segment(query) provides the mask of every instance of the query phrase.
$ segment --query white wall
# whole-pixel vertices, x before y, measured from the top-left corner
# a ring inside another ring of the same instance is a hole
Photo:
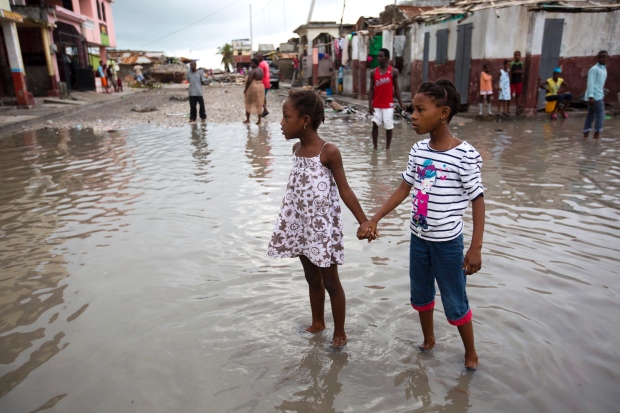
[[[564,31],[562,40],[561,55],[563,57],[594,56],[600,50],[606,50],[612,55],[616,55],[620,53],[620,11],[603,13],[544,13],[546,18],[561,18],[565,19]]]

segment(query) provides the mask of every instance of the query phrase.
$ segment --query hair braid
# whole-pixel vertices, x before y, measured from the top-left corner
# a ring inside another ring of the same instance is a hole
[[[424,82],[419,87],[418,92],[430,97],[437,106],[448,106],[450,110],[447,120],[448,124],[454,115],[459,111],[461,103],[461,97],[454,84],[449,79],[443,78],[434,82],[430,81]]]

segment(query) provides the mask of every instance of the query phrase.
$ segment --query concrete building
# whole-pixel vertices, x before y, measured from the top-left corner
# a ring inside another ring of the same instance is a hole
[[[555,67],[562,67],[562,76],[571,87],[571,91],[577,98],[585,91],[587,70],[596,63],[596,53],[600,50],[607,50],[611,56],[607,64],[612,68],[620,64],[620,4],[616,1],[600,1],[595,4],[585,1],[561,2],[549,2],[530,0],[498,0],[494,2],[461,1],[457,4],[429,9],[403,21],[383,22],[381,26],[370,29],[369,35],[382,33],[384,47],[394,51],[394,43],[390,41],[403,28],[408,39],[405,54],[411,53],[410,88],[413,94],[422,81],[444,77],[453,80],[461,94],[464,105],[477,102],[479,89],[479,77],[483,65],[487,63],[491,65],[494,82],[505,59],[512,60],[514,51],[521,51],[525,66],[524,87],[525,107],[532,111],[539,106],[543,96],[538,93],[538,78],[547,79]],[[608,76],[606,86],[610,92],[606,99],[612,103],[620,91],[620,77]]]
[[[106,48],[116,46],[112,6],[113,0],[9,0],[12,11],[23,16],[23,21],[15,23],[20,45],[27,87],[36,96],[59,96],[59,83],[65,84],[68,91],[73,89],[86,90],[96,90],[100,80],[95,77],[91,55],[98,55],[101,61],[107,62]],[[0,60],[0,67],[4,63]]]
[[[231,41],[233,52],[233,63],[238,72],[242,69],[247,70],[250,68],[250,64],[252,57],[252,46],[249,39],[237,39]]]
[[[294,32],[300,37],[298,53],[302,58],[300,59],[301,67],[301,75],[309,85],[318,85],[320,80],[325,80],[334,76],[334,40],[340,38],[343,32],[350,32],[353,26],[349,25],[343,26],[334,22],[312,22],[299,26]]]
[[[0,89],[0,96],[16,96],[18,106],[27,107],[35,104],[31,93],[28,92],[27,83],[25,75],[25,71],[17,29],[17,24],[23,23],[24,19],[22,15],[11,10],[11,5],[8,0],[0,0],[0,22],[2,29],[0,32],[0,78],[2,85]]]

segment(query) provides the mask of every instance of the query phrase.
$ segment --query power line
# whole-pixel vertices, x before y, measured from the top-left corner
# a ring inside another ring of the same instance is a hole
[[[140,49],[164,39],[180,32],[216,14],[225,9],[230,7],[241,0],[235,0],[235,1],[208,15],[186,26],[185,26],[178,30],[167,35],[150,42],[139,47]]]
[[[252,16],[255,17],[259,15],[266,10],[269,5],[270,5],[273,0],[270,0],[267,4],[261,11],[254,15]]]

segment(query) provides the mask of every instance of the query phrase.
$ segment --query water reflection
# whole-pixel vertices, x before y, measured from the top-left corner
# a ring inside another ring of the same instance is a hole
[[[71,254],[63,255],[63,244],[72,237],[85,239],[100,231],[115,231],[114,217],[124,215],[126,211],[119,204],[126,196],[122,190],[108,190],[128,180],[122,176],[126,165],[123,151],[124,137],[116,135],[96,135],[91,131],[64,130],[28,131],[16,137],[0,140],[0,163],[7,171],[0,179],[0,265],[2,276],[0,280],[0,351],[1,356],[0,398],[27,378],[29,374],[67,347],[65,329],[86,310],[89,304],[76,299],[67,302],[66,293],[68,286],[66,280],[70,275],[66,268]]]
[[[339,271],[347,296],[347,327],[350,339],[346,353],[329,352],[329,330],[309,340],[294,330],[308,318],[307,290],[298,260],[271,261],[264,254],[290,173],[291,147],[275,125],[208,124],[162,130],[150,127],[104,134],[89,130],[48,130],[18,134],[0,141],[0,345],[0,411],[128,411],[179,410],[258,411],[614,411],[619,363],[613,343],[620,342],[620,331],[611,327],[620,312],[620,298],[614,284],[619,275],[620,249],[620,163],[617,158],[618,120],[611,119],[607,136],[599,141],[581,139],[579,119],[563,123],[519,122],[458,125],[458,133],[482,153],[487,212],[483,270],[468,281],[482,364],[476,374],[462,374],[462,347],[457,331],[439,316],[435,327],[438,344],[430,356],[414,351],[421,334],[408,300],[408,251],[410,200],[382,220],[383,239],[371,244],[355,240],[356,221],[347,209],[343,213],[348,261]],[[366,212],[372,213],[399,184],[411,146],[418,138],[406,127],[395,127],[391,150],[372,151],[368,123],[327,120],[320,135],[340,148],[348,179]]]
[[[246,125],[247,131],[247,137],[245,149],[245,154],[248,159],[249,163],[253,168],[249,175],[250,178],[257,179],[262,182],[262,179],[270,177],[273,171],[273,162],[274,158],[271,152],[271,135],[268,129],[263,127],[257,127]]]
[[[339,375],[348,362],[349,354],[345,352],[325,350],[320,338],[314,338],[309,341],[309,349],[302,351],[301,362],[294,372],[283,379],[282,383],[298,383],[309,386],[305,389],[295,392],[293,400],[285,400],[275,407],[276,411],[305,413],[314,411],[329,412],[337,412],[334,406],[336,398],[342,390],[342,384],[339,380]]]
[[[470,390],[470,384],[475,374],[474,372],[460,372],[453,384],[450,383],[449,378],[444,377],[431,379],[429,376],[429,371],[418,358],[414,363],[415,365],[398,374],[394,379],[394,386],[405,389],[405,398],[408,400],[414,399],[417,403],[415,408],[407,411],[411,412],[422,411],[429,411],[447,413],[468,412],[471,406],[469,398]],[[437,400],[441,398],[442,388],[445,392],[443,399],[444,403]]]
[[[192,155],[195,161],[197,170],[195,173],[198,182],[207,183],[211,180],[211,174],[209,173],[210,157],[212,151],[209,147],[207,129],[207,124],[201,122],[200,124],[194,123],[190,125],[190,136],[191,144],[194,146],[195,150]]]

